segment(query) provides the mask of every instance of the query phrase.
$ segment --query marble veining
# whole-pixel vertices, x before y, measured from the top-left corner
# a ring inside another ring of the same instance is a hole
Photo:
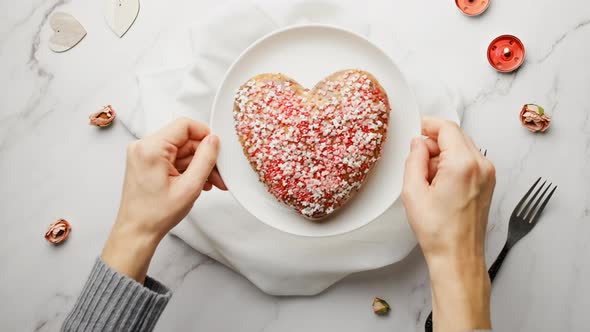
[[[586,19],[576,25],[571,29],[563,33],[558,39],[553,42],[548,52],[537,60],[532,60],[535,62],[534,63],[538,64],[543,62],[548,59],[555,50],[571,33],[579,30],[585,27],[590,24],[590,20]]]
[[[511,210],[536,177],[544,176],[560,186],[537,227],[510,253],[492,289],[492,316],[497,331],[585,331],[590,324],[587,310],[590,306],[590,266],[587,262],[590,252],[590,105],[587,94],[590,90],[590,6],[586,0],[559,1],[549,0],[494,1],[489,11],[477,19],[463,16],[451,1],[429,2],[427,11],[423,2],[368,0],[368,14],[373,22],[366,30],[415,80],[441,80],[464,113],[464,128],[497,166],[497,183],[488,226],[486,257],[490,265],[504,244]],[[119,82],[119,77],[149,68],[151,53],[157,42],[180,27],[187,27],[228,0],[142,1],[142,9],[132,29],[120,40],[104,22],[102,1],[27,0],[0,3],[0,163],[0,221],[4,235],[0,245],[0,298],[0,331],[56,331],[73,303],[116,217],[124,169],[125,147],[133,138],[119,121],[105,131],[87,126],[87,116],[112,100],[97,98],[104,95],[119,99],[128,96],[130,107],[142,107],[136,92],[138,82],[131,79],[123,88],[109,90]],[[160,331],[188,330],[195,331],[420,331],[430,310],[429,277],[419,248],[397,264],[373,271],[351,275],[316,297],[273,297],[260,292],[248,280],[190,248],[176,237],[165,238],[150,267],[150,274],[176,291],[156,330]],[[485,48],[494,37],[507,32],[520,37],[527,49],[527,60],[518,72],[506,75],[495,72],[486,61]],[[51,32],[47,19],[55,10],[73,14],[89,32],[84,41],[64,54],[54,54],[47,48]],[[545,135],[533,135],[519,125],[518,114],[523,103],[540,103],[553,117],[552,126]],[[48,224],[59,218],[69,219],[73,229],[69,240],[59,248],[48,245],[42,237]],[[383,297],[393,306],[390,317],[374,317],[370,307],[373,296]],[[318,2],[318,8],[331,8],[329,0],[310,0]]]

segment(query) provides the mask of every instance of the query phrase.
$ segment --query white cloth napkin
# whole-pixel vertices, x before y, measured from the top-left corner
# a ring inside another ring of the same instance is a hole
[[[241,207],[229,193],[214,190],[201,196],[187,219],[173,230],[174,234],[196,249],[242,274],[266,293],[277,295],[308,295],[317,294],[350,273],[378,268],[400,260],[415,246],[416,241],[405,219],[403,208],[399,201],[379,219],[356,231],[340,236],[325,238],[304,238],[290,235],[271,228],[258,221]],[[290,1],[257,0],[232,2],[207,15],[209,19],[190,28],[172,30],[162,36],[136,77],[139,105],[117,108],[120,119],[137,138],[156,130],[179,116],[185,116],[208,123],[209,112],[215,92],[229,66],[245,48],[257,39],[281,27],[306,22],[335,24],[369,36],[369,19],[363,2],[335,0],[313,1],[300,0]],[[403,69],[417,94],[421,108],[431,114],[457,119],[455,111],[460,102],[456,94],[444,87],[439,81],[411,75],[412,67],[408,64],[409,71]],[[419,72],[424,72],[423,68],[414,68]]]

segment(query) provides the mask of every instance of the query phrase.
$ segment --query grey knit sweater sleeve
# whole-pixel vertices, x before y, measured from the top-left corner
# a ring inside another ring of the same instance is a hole
[[[148,276],[143,285],[128,277],[113,270],[98,258],[86,283],[72,310],[65,319],[62,328],[62,332],[85,331],[83,332],[106,331],[133,332],[138,331],[147,332],[152,331],[156,323],[171,297],[171,293],[166,287]]]

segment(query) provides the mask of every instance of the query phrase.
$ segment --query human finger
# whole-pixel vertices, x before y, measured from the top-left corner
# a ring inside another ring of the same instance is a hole
[[[196,199],[212,171],[215,165],[219,147],[219,140],[217,136],[213,135],[208,135],[199,145],[189,165],[180,178],[179,182],[183,190],[193,195],[195,199]]]
[[[179,148],[190,140],[201,140],[209,134],[210,130],[208,126],[198,121],[187,118],[179,118],[164,127],[150,136],[156,138],[162,139],[170,143]]]
[[[468,149],[464,134],[457,124],[451,121],[439,118],[423,117],[422,120],[422,134],[436,141],[441,151],[449,150],[464,150]]]
[[[210,174],[208,180],[209,182],[219,189],[222,190],[226,191],[228,189],[227,188],[216,167],[215,167]]]
[[[412,200],[415,195],[420,195],[425,192],[428,185],[428,163],[430,158],[428,149],[422,138],[414,138],[411,143],[411,148],[410,153],[406,161],[404,174],[403,193],[404,201]]]
[[[424,141],[427,147],[431,158],[436,156],[440,155],[440,148],[435,140],[430,138],[425,138]]]
[[[177,159],[176,160],[174,163],[175,168],[180,172],[184,172],[188,167],[193,159],[193,155],[188,156],[183,158]]]
[[[177,158],[183,158],[185,157],[194,155],[195,152],[197,148],[200,143],[200,141],[194,140],[188,140],[184,145],[179,148],[177,154]]]
[[[438,167],[440,162],[440,158],[441,157],[437,156],[430,159],[428,165],[428,182],[430,182],[431,183],[434,178],[435,178],[438,171]]]

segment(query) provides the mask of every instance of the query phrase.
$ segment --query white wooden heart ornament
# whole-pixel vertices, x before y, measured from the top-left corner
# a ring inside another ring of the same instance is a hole
[[[76,18],[69,14],[61,12],[55,12],[50,19],[50,26],[54,32],[49,41],[49,46],[52,51],[57,52],[64,52],[70,49],[76,45],[85,37],[87,33],[85,29]]]
[[[139,0],[106,0],[105,18],[112,31],[121,38],[128,31],[135,21],[138,15],[140,6]]]

